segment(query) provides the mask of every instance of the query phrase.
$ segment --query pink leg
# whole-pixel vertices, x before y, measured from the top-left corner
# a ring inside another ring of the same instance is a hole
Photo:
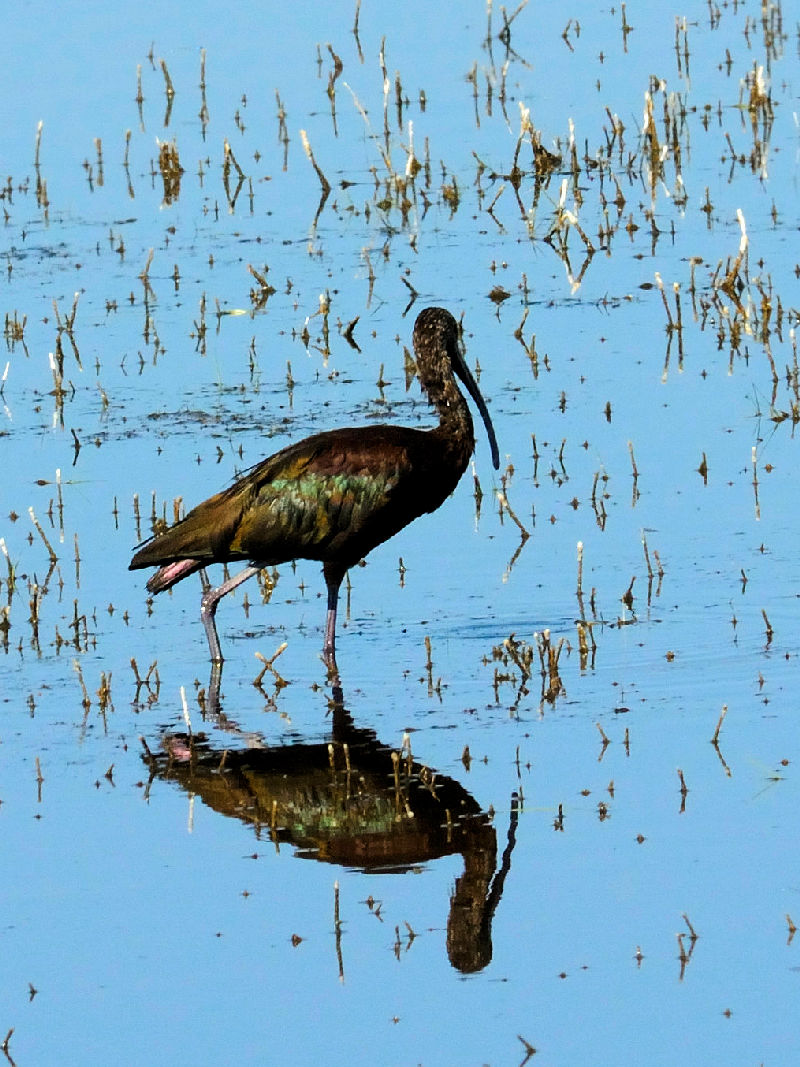
[[[335,656],[335,632],[339,589],[347,569],[337,564],[325,563],[323,569],[328,595],[325,635],[323,649],[323,656],[329,667],[336,670]]]
[[[217,605],[222,598],[245,581],[257,574],[263,567],[253,566],[248,566],[236,575],[223,582],[219,587],[213,588],[210,583],[205,568],[200,570],[200,575],[203,592],[201,604],[201,620],[205,629],[211,655],[212,662],[219,664],[223,663],[223,658],[215,623],[215,616]]]

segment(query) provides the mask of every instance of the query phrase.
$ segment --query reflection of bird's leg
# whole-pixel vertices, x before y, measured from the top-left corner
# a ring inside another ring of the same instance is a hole
[[[339,589],[347,569],[338,563],[324,562],[323,572],[327,588],[328,597],[325,634],[323,649],[323,656],[330,670],[337,674],[335,656],[335,632]]]
[[[215,589],[210,584],[205,568],[199,570],[203,592],[201,604],[201,619],[207,636],[211,657],[213,663],[223,663],[223,658],[215,623],[215,616],[217,605],[223,597],[245,581],[257,574],[263,567],[255,566],[248,566],[236,575],[228,579]]]

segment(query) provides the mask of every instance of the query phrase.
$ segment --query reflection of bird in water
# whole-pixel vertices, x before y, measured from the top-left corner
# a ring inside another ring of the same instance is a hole
[[[376,873],[397,873],[446,855],[461,853],[465,865],[451,896],[447,930],[447,953],[452,965],[465,974],[486,968],[492,957],[491,924],[510,865],[517,819],[517,797],[513,796],[508,841],[500,870],[495,874],[498,840],[490,818],[462,785],[381,744],[372,730],[356,728],[342,701],[341,689],[334,685],[332,742],[302,743],[271,748],[231,746],[228,735],[224,750],[213,748],[205,738],[168,734],[162,739],[164,752],[145,754],[152,776],[174,781],[216,811],[252,825],[257,836],[291,844],[300,856]]]
[[[328,596],[324,651],[329,662],[334,663],[336,613],[339,587],[348,568],[422,514],[436,510],[452,493],[465,470],[475,446],[473,423],[467,403],[456,382],[458,376],[477,405],[488,432],[494,468],[499,468],[498,448],[488,410],[459,348],[458,325],[448,310],[432,307],[419,313],[413,335],[419,381],[439,416],[439,425],[428,431],[391,424],[338,429],[315,434],[262,461],[231,486],[195,507],[183,520],[141,545],[131,560],[130,569],[159,566],[146,585],[153,594],[167,590],[188,575],[200,570],[204,590],[201,613],[213,662],[223,661],[214,619],[220,599],[264,567],[302,558],[322,561]],[[203,570],[210,563],[249,560],[250,565],[212,590]]]

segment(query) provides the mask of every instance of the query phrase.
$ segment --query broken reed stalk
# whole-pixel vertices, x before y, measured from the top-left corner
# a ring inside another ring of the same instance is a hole
[[[426,652],[426,662],[425,666],[430,676],[433,668],[432,653],[432,643],[429,635],[425,635],[424,641]]]
[[[530,534],[518,518],[509,504],[507,496],[505,492],[498,490],[497,493],[498,500],[502,508],[506,510],[513,521],[517,526],[520,531],[523,543],[530,537]]]
[[[105,671],[101,671],[100,685],[96,693],[99,699],[101,711],[105,711],[109,707],[113,708],[111,697],[111,681],[113,672],[109,671],[107,675]]]
[[[58,561],[58,557],[47,538],[35,514],[32,506],[30,506],[28,510],[32,522],[40,536],[49,554],[50,559],[52,563],[56,563]]]
[[[355,38],[358,39],[359,31],[359,23],[361,0],[356,0],[354,22],[354,24],[351,31]],[[359,50],[360,52],[360,45]]]
[[[237,172],[237,177],[243,180],[246,176],[235,156],[228,140],[224,139],[224,168],[229,171],[231,163]]]
[[[77,674],[83,694],[82,705],[87,712],[91,706],[91,701],[83,677],[80,663],[77,659],[73,661],[73,667]]]
[[[61,544],[64,540],[64,533],[63,510],[64,510],[62,489],[61,468],[56,468],[57,505],[57,509],[59,514],[59,532]]]
[[[15,585],[15,567],[10,558],[4,537],[0,539],[0,552],[5,558],[8,571],[8,577],[6,582],[9,593],[9,600]]]
[[[324,196],[327,196],[331,190],[330,184],[315,159],[306,131],[302,128],[300,132],[302,144],[305,152],[314,169],[321,184]]]
[[[49,364],[53,375],[54,383],[54,388],[51,394],[55,399],[56,407],[60,408],[63,403],[65,392],[63,384],[63,351],[59,342],[56,346],[58,356],[51,352],[48,353]]]
[[[738,304],[737,281],[743,261],[745,265],[745,277],[749,276],[746,259],[748,247],[748,239],[745,220],[741,209],[737,209],[736,213],[740,228],[740,240],[738,252],[734,262],[723,281],[719,287]]]
[[[581,668],[582,670],[586,669],[589,659],[590,653],[594,653],[596,649],[596,644],[592,630],[592,625],[585,620],[585,618],[576,620]]]
[[[579,600],[582,598],[582,583],[583,561],[583,542],[578,540],[577,545],[577,596]]]
[[[273,665],[275,660],[288,648],[288,642],[284,641],[278,648],[271,658],[267,659],[260,652],[256,651],[255,656],[264,666],[252,683],[254,687],[260,688],[261,684],[266,673],[269,671],[274,675],[278,688],[282,688],[289,684],[275,669]]]
[[[718,745],[720,731],[728,709],[727,705],[723,705],[721,713],[713,736],[711,740],[711,743],[716,746]]]
[[[96,153],[98,170],[96,179],[98,187],[102,187],[104,184],[104,169],[102,143],[102,138],[94,138],[94,142]]]
[[[150,298],[155,298],[155,293],[150,284],[149,277],[150,268],[154,258],[154,248],[150,248],[148,254],[147,260],[144,268],[139,275],[139,280],[143,283],[145,303]]]
[[[640,494],[638,488],[638,481],[639,473],[635,459],[632,441],[628,440],[628,446],[632,467],[632,499],[631,506],[635,507]]]
[[[160,61],[160,65],[165,82],[165,90],[167,97],[171,99],[175,96],[175,91],[167,66],[166,61],[162,58]]]
[[[623,604],[630,610],[632,610],[634,601],[633,592],[633,586],[637,577],[634,574],[627,589],[620,599]]]
[[[340,916],[339,889],[339,884],[338,879],[334,883],[334,917],[335,939],[340,981],[344,983],[344,970],[341,944],[342,924]]]
[[[655,275],[656,285],[660,293],[668,321],[667,328],[668,331],[675,329],[675,323],[672,317],[666,296],[663,281],[659,272],[656,270]]]
[[[520,671],[523,684],[531,675],[532,647],[516,641],[513,632],[509,637],[504,639],[502,647]],[[548,628],[542,634],[535,632],[533,636],[539,654],[542,676],[545,676],[545,649],[549,646],[550,632]]]
[[[632,465],[632,469],[634,481],[638,480],[639,474],[635,459],[632,441],[628,440],[628,448],[631,460]]]
[[[192,728],[190,715],[186,696],[185,687],[181,685],[180,689],[180,693],[182,705],[182,712],[184,720],[186,724],[190,740],[192,737]]]

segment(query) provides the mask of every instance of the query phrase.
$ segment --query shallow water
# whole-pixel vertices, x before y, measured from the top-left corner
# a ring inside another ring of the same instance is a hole
[[[521,1063],[532,1045],[537,1063],[793,1063],[799,869],[794,855],[798,589],[793,504],[797,491],[797,35],[781,5],[693,6],[682,23],[664,5],[552,10],[487,11],[483,4],[407,5],[397,14],[353,3],[265,9],[242,2],[221,17],[217,8],[67,6],[59,36],[47,34],[45,5],[25,7],[2,77],[7,113],[0,129],[4,220],[0,528],[0,696],[1,1042],[13,1063],[182,1063]],[[480,425],[474,464],[451,499],[354,567],[337,648],[343,695],[332,694],[320,656],[325,600],[317,563],[281,567],[268,605],[252,582],[220,607],[222,717],[202,716],[211,678],[193,580],[150,603],[129,556],[156,516],[191,507],[268,453],[315,430],[379,420],[429,426],[430,413],[404,369],[415,314],[432,302],[463,316],[467,357],[489,402],[503,458],[496,475]],[[183,173],[158,161],[162,143],[173,144]],[[300,131],[331,188],[324,200]]]

